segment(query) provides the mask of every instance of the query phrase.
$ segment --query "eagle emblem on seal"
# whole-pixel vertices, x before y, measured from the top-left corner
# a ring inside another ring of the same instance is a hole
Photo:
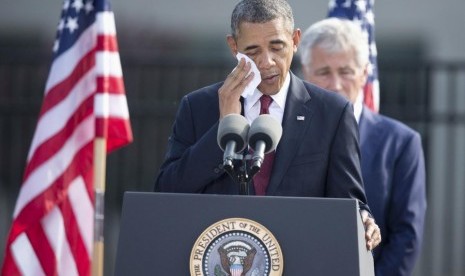
[[[255,255],[257,251],[253,246],[248,243],[244,241],[234,240],[235,241],[230,241],[220,246],[218,250],[220,257],[222,267],[229,275],[234,276],[243,276],[251,269]]]

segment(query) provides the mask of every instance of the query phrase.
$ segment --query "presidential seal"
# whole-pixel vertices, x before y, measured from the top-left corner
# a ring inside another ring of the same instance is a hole
[[[195,243],[191,252],[190,261],[190,272],[192,276],[261,276],[266,275],[275,276],[282,275],[283,269],[283,256],[278,242],[271,232],[262,225],[252,220],[241,218],[231,218],[217,222],[206,229],[198,238]]]

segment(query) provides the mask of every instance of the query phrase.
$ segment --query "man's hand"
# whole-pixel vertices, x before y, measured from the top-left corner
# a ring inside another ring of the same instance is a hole
[[[254,74],[252,71],[247,77],[247,75],[251,68],[251,65],[248,61],[247,63],[243,57],[236,67],[228,76],[224,82],[222,87],[218,91],[219,97],[219,101],[220,119],[229,114],[235,113],[240,115],[241,111],[240,97],[245,88],[251,81],[253,78]]]
[[[362,219],[365,229],[365,234],[366,244],[367,250],[372,250],[377,246],[378,246],[381,241],[381,236],[380,229],[376,223],[375,223],[374,219],[370,217],[368,211],[362,209],[361,213]]]

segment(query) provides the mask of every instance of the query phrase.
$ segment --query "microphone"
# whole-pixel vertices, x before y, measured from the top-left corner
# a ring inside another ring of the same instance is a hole
[[[264,160],[264,155],[274,150],[279,142],[282,134],[282,127],[278,121],[275,118],[268,114],[262,114],[253,121],[249,132],[248,139],[250,147],[254,150],[252,157],[251,174],[252,176],[259,171]]]
[[[247,145],[246,140],[248,132],[250,127],[246,118],[241,115],[237,114],[229,114],[224,117],[220,121],[218,130],[217,139],[218,144],[220,148],[224,151],[223,160],[223,167],[227,170],[232,170],[233,166],[233,161],[235,158],[236,153],[243,151]]]

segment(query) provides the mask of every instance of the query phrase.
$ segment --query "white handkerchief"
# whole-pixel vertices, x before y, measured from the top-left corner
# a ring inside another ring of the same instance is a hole
[[[241,95],[245,98],[250,95],[252,95],[255,89],[257,88],[261,81],[261,75],[256,65],[253,60],[248,57],[248,56],[238,52],[236,56],[239,62],[241,58],[244,58],[246,62],[250,62],[251,66],[251,71],[254,72],[254,76],[251,82],[247,85],[245,89]]]

